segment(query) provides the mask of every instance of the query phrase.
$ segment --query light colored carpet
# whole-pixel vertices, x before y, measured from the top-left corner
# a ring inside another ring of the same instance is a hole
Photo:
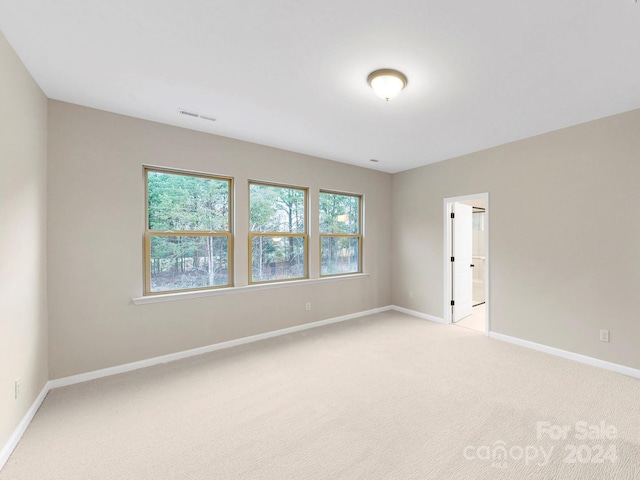
[[[439,479],[554,479],[569,480],[640,479],[640,381],[635,379],[493,340],[467,329],[436,324],[392,311],[51,391],[0,476],[0,480],[47,479],[83,480],[236,479]],[[617,429],[605,439],[575,439],[582,425]],[[548,427],[568,425],[567,439],[554,440],[545,433],[537,434],[537,421]],[[547,463],[532,452],[553,449]]]

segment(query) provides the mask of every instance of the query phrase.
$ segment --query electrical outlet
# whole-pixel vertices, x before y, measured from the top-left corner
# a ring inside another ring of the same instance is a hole
[[[306,311],[310,311],[311,309],[311,304],[312,303],[308,302],[306,304]]]
[[[16,379],[14,385],[14,395],[16,401],[19,398],[20,394],[20,379]]]
[[[609,342],[609,330],[600,330],[600,341],[605,342]]]

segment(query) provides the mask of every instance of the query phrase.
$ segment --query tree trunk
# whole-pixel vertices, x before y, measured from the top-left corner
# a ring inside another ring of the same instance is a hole
[[[259,237],[259,279],[262,280],[263,278],[263,237]]]
[[[208,272],[209,286],[214,285],[215,278],[214,259],[214,237],[208,237],[206,242],[207,246],[208,266]]]

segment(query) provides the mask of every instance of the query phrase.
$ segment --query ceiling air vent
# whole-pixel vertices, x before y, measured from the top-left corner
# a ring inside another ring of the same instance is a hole
[[[182,115],[198,118],[209,121],[214,122],[216,121],[216,118],[209,115],[206,115],[191,111],[183,109],[179,109],[178,112]]]

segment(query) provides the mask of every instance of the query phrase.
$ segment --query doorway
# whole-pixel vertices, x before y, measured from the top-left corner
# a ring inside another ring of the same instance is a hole
[[[490,330],[489,298],[489,198],[488,193],[444,198],[444,319],[446,323],[452,323],[488,334]]]

